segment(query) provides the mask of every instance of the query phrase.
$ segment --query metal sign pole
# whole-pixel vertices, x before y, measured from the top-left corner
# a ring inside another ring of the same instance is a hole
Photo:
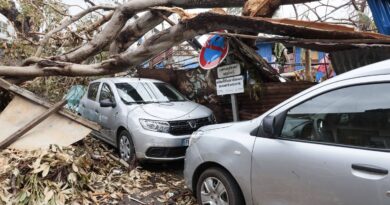
[[[238,108],[238,104],[236,94],[231,94],[231,102],[232,106],[233,120],[234,122],[238,122],[239,121]]]

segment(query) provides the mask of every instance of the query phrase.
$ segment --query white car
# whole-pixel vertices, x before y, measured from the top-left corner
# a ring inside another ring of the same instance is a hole
[[[187,185],[197,196],[199,204],[210,205],[220,204],[231,205],[380,205],[390,205],[390,60],[388,60],[345,73],[300,93],[253,120],[244,122],[214,125],[203,127],[192,135],[186,156],[184,174]]]
[[[166,161],[183,159],[189,142],[189,138],[192,132],[205,125],[209,125],[215,123],[215,119],[211,110],[199,104],[190,101],[171,86],[163,82],[149,79],[131,78],[105,78],[90,82],[88,91],[80,101],[79,110],[79,114],[84,117],[101,125],[102,129],[99,133],[95,132],[94,135],[119,149],[120,157],[126,161],[131,161],[136,158],[140,160]]]

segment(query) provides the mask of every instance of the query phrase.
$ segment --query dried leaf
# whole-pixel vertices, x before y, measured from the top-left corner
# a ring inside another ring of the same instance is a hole
[[[48,164],[43,164],[42,167],[43,165],[42,176],[43,178],[46,177],[49,172],[50,168],[50,165]]]
[[[135,200],[142,199],[136,203],[154,204],[162,203],[165,204],[171,204],[173,203],[186,205],[195,204],[195,200],[188,191],[177,191],[184,189],[184,182],[182,178],[173,173],[161,171],[152,172],[138,167],[130,171],[121,163],[111,158],[113,151],[101,142],[89,137],[85,139],[83,144],[77,146],[63,147],[52,146],[47,150],[29,151],[7,150],[0,151],[0,159],[8,159],[3,161],[6,168],[0,174],[5,180],[0,181],[0,204],[39,204],[113,204],[118,203],[129,204],[130,202],[125,200]],[[99,160],[93,159],[92,154],[99,154]],[[6,190],[15,190],[15,193],[9,192]]]
[[[73,162],[72,167],[73,171],[77,173],[79,172],[77,165],[74,163]]]
[[[45,191],[44,194],[45,198],[44,199],[44,204],[46,204],[53,198],[54,194],[55,193],[51,190],[46,191],[48,192]]]

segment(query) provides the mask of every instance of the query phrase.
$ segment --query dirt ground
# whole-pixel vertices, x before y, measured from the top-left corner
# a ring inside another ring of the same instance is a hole
[[[149,190],[145,190],[139,197],[143,201],[149,204],[174,204],[181,203],[181,201],[176,201],[179,197],[183,199],[183,203],[190,205],[195,204],[195,200],[189,190],[184,186],[183,171],[184,164],[182,160],[181,162],[166,163],[162,164],[157,164],[149,163],[140,165],[140,169],[151,173],[150,182],[154,187]],[[168,195],[172,196],[170,201],[163,203],[159,202],[159,196],[164,194],[164,191],[160,191],[157,186],[168,186],[169,190],[165,191]],[[132,204],[138,204],[133,202]]]

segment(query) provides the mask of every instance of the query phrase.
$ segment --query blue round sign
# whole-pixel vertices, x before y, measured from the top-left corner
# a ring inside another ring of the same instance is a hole
[[[229,45],[225,37],[224,37],[220,35],[213,35],[211,36],[210,36],[206,43],[203,47],[200,53],[199,58],[199,64],[201,68],[206,69],[212,69],[218,66],[226,57],[229,51]]]

